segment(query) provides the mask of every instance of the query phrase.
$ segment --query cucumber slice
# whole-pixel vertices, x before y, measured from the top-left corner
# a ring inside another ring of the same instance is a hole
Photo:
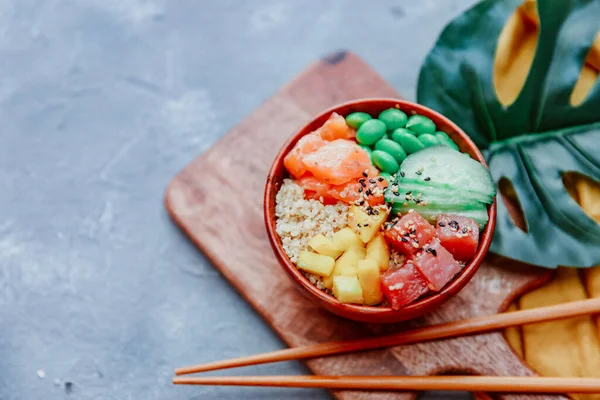
[[[477,201],[482,203],[489,204],[493,203],[493,197],[491,196],[469,190],[465,190],[458,188],[454,188],[449,185],[443,184],[438,184],[428,185],[428,182],[421,182],[415,183],[414,181],[408,182],[404,178],[396,181],[398,192],[405,193],[411,191],[414,193],[420,193],[424,196],[441,197],[455,198],[462,199],[465,203],[473,201]]]
[[[447,185],[462,190],[480,194],[484,196],[492,197],[496,195],[496,190],[489,171],[480,163],[451,148],[443,146],[431,146],[407,157],[403,162],[400,169],[406,178],[413,180],[418,180],[423,179],[423,183],[430,185]]]
[[[420,208],[418,207],[430,206],[434,208],[443,209],[457,208],[466,210],[471,209],[476,209],[482,207],[482,202],[477,199],[469,197],[458,191],[451,191],[443,189],[421,188],[418,187],[410,188],[405,187],[397,188],[393,185],[389,187],[384,196],[386,202],[394,204],[400,204]]]

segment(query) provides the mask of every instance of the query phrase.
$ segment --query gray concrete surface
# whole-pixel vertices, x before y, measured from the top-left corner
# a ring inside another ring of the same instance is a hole
[[[325,391],[176,387],[169,384],[174,366],[282,348],[281,342],[169,220],[162,203],[164,189],[171,177],[315,59],[337,49],[350,49],[363,57],[404,95],[413,100],[419,66],[444,24],[475,1],[469,0],[321,1],[243,0],[213,1],[183,0],[0,0],[0,269],[0,399],[66,399],[277,399],[328,398]],[[289,363],[252,369],[244,372],[290,374],[307,372],[300,364]]]

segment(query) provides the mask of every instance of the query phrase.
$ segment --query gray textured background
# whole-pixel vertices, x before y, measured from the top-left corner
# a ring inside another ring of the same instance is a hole
[[[413,100],[419,66],[445,22],[475,2],[471,0],[322,1],[74,0],[0,0],[0,355],[0,399],[236,399],[327,398],[325,391],[176,387],[169,384],[174,366],[282,348],[282,343],[170,221],[161,203],[165,186],[174,175],[280,87],[319,57],[344,47],[358,53],[406,97]],[[292,363],[249,369],[248,373],[304,373],[302,365]],[[73,393],[65,394],[64,381],[73,382]]]

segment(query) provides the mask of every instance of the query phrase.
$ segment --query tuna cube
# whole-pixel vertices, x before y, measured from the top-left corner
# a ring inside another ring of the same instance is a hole
[[[470,218],[453,215],[441,214],[437,217],[436,228],[437,235],[443,247],[451,253],[456,260],[466,262],[472,259],[477,250],[479,239],[479,228],[477,222]]]
[[[423,250],[413,256],[413,260],[416,267],[424,278],[431,290],[438,291],[442,289],[461,269],[458,263],[448,251],[442,246],[436,237],[432,241],[425,245]]]
[[[435,233],[435,228],[418,213],[413,211],[406,214],[392,227],[385,231],[385,236],[388,242],[398,251],[407,257],[410,257],[414,254],[434,237]]]
[[[385,297],[388,301],[393,309],[397,310],[411,303],[429,291],[427,284],[417,269],[412,261],[408,261],[401,267],[385,271],[381,276],[382,290]]]

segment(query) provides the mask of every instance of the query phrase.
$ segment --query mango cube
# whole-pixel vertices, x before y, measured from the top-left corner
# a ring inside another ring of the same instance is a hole
[[[366,259],[370,259],[376,261],[378,266],[381,271],[385,271],[388,269],[390,256],[389,247],[384,237],[383,233],[378,233],[375,237],[368,242],[366,249]]]
[[[383,207],[375,208],[372,215],[367,214],[360,206],[353,205],[350,209],[349,213],[348,226],[356,232],[360,238],[362,242],[367,243],[376,235],[384,221],[386,220],[389,213],[389,210]]]
[[[333,293],[336,298],[342,303],[353,303],[362,304],[363,300],[362,289],[358,279],[356,276],[345,276],[341,275],[333,278]]]
[[[323,279],[323,284],[326,288],[331,290],[333,286],[333,278],[340,275],[349,276],[356,275],[357,272],[358,262],[364,258],[366,254],[366,250],[361,247],[351,247],[340,256],[335,263],[334,269],[331,274]]]
[[[369,259],[361,260],[358,262],[357,276],[362,289],[363,299],[364,305],[375,305],[381,303],[383,299],[383,294],[381,289],[380,270],[379,266],[375,260]]]
[[[320,276],[325,277],[329,276],[332,272],[335,265],[335,260],[331,257],[318,254],[307,251],[301,251],[296,264],[298,268],[303,270]]]
[[[354,232],[350,227],[346,227],[335,233],[332,238],[332,244],[334,249],[338,250],[345,251],[352,247],[357,247],[364,246],[364,244],[356,232]]]
[[[331,257],[335,259],[339,257],[343,252],[343,250],[338,250],[333,247],[332,241],[320,233],[312,238],[308,242],[308,246],[312,248],[316,252],[322,255]]]

